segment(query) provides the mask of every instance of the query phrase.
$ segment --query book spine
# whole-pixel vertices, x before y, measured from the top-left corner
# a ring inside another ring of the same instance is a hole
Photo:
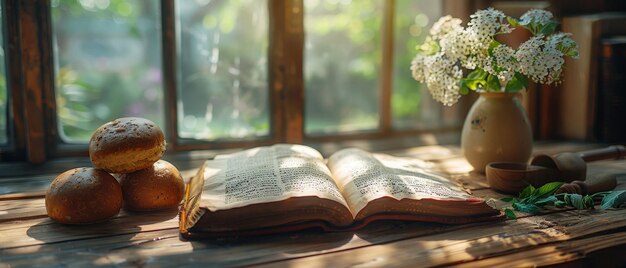
[[[582,17],[563,18],[562,30],[573,34],[572,38],[576,41],[579,47],[579,59],[574,59],[566,58],[563,81],[561,87],[560,124],[558,136],[569,139],[580,140],[587,140],[591,138],[591,133],[588,132],[588,126],[593,124],[590,119],[592,118],[593,110],[591,106],[594,101],[592,97],[595,90],[595,84],[594,80],[596,67],[596,44],[599,33],[599,24],[598,19]]]
[[[600,71],[600,78],[598,92],[598,108],[596,132],[597,136],[601,141],[611,143],[626,142],[626,125],[617,118],[616,115],[626,115],[626,91],[623,89],[626,84],[626,54],[626,36],[607,38],[601,40]]]

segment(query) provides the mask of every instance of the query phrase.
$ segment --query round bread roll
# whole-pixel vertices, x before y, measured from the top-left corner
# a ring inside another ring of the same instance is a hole
[[[115,216],[120,210],[123,204],[123,196],[121,187],[117,180],[110,174],[102,170],[91,168],[75,168],[60,174],[53,180],[45,196],[45,204],[48,216],[58,222],[66,224],[84,224],[100,222]]]
[[[90,158],[94,166],[112,173],[129,173],[150,167],[154,163],[162,156],[166,149],[164,135],[160,127],[148,119],[129,117],[127,118],[120,118],[105,124],[98,128],[91,137],[89,144],[89,152]]]
[[[149,168],[131,173],[120,175],[122,191],[123,191],[126,209],[134,211],[146,211],[163,209],[177,207],[184,195],[184,184],[183,179],[178,170],[175,166],[164,160],[159,160]]]

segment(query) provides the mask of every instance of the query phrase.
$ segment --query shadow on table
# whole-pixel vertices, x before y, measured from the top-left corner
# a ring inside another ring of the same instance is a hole
[[[327,232],[317,228],[309,229],[293,232],[275,234],[248,236],[238,236],[220,237],[196,239],[189,240],[182,239],[191,243],[195,249],[199,249],[216,246],[220,247],[227,246],[231,247],[244,246],[257,246],[263,244],[281,244],[288,248],[294,249],[289,253],[299,253],[314,250],[327,250],[342,247],[355,235],[351,232]],[[307,245],[309,248],[304,247],[300,249],[297,245]]]
[[[111,262],[108,255],[111,250],[131,247],[143,240],[134,238],[144,232],[148,232],[148,236],[158,230],[171,230],[177,226],[177,209],[145,213],[130,213],[123,211],[114,218],[100,223],[81,225],[71,225],[61,224],[47,218],[38,221],[25,230],[27,237],[21,237],[8,243],[1,252],[2,260],[6,264],[18,266],[48,265],[61,266],[67,265],[80,266],[90,266],[97,265],[100,261],[103,265]]]
[[[370,224],[364,228],[357,231],[331,232],[313,229],[289,233],[248,237],[229,237],[194,240],[189,241],[193,248],[193,252],[186,254],[186,257],[179,256],[177,257],[183,259],[188,257],[200,262],[209,261],[214,264],[229,266],[242,266],[254,264],[267,263],[320,255],[365,247],[375,244],[381,244],[446,230],[454,227],[450,225],[394,221],[379,221]]]
[[[99,223],[76,225],[61,224],[48,218],[28,228],[27,235],[36,240],[45,243],[54,243],[92,238],[100,238],[110,236],[129,235],[130,238],[135,234],[150,227],[158,228],[158,226],[177,217],[177,209],[171,209],[162,211],[141,213],[135,213],[123,211],[114,218]],[[172,223],[170,228],[176,226]]]
[[[381,243],[388,242],[439,233],[460,228],[458,225],[449,225],[436,223],[403,221],[393,220],[382,220],[380,221],[376,221],[369,224],[362,229],[358,230],[356,234],[359,238],[372,243]]]
[[[239,237],[232,236],[228,237],[198,238],[190,240],[179,237],[176,242],[168,242],[176,248],[160,255],[150,257],[150,262],[159,266],[189,266],[194,267],[200,264],[210,264],[210,266],[220,267],[243,266],[255,264],[270,263],[281,260],[319,254],[321,252],[327,252],[339,250],[349,243],[354,234],[346,232],[340,232],[330,233],[312,229],[303,231],[270,235]]]

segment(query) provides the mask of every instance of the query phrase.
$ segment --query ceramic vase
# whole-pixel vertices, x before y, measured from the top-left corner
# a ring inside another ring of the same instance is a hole
[[[526,112],[520,102],[518,93],[482,93],[472,106],[465,120],[462,131],[461,143],[464,156],[477,172],[484,172],[486,165],[491,162],[510,161],[527,163],[532,151],[532,135],[531,126]]]

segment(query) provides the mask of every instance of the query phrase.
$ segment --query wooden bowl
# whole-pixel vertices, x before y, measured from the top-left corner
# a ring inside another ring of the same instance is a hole
[[[544,167],[515,162],[492,162],[487,165],[485,170],[487,180],[491,188],[497,191],[510,194],[517,194],[530,184],[531,185],[538,187],[548,182],[555,181],[559,181],[559,171]]]

